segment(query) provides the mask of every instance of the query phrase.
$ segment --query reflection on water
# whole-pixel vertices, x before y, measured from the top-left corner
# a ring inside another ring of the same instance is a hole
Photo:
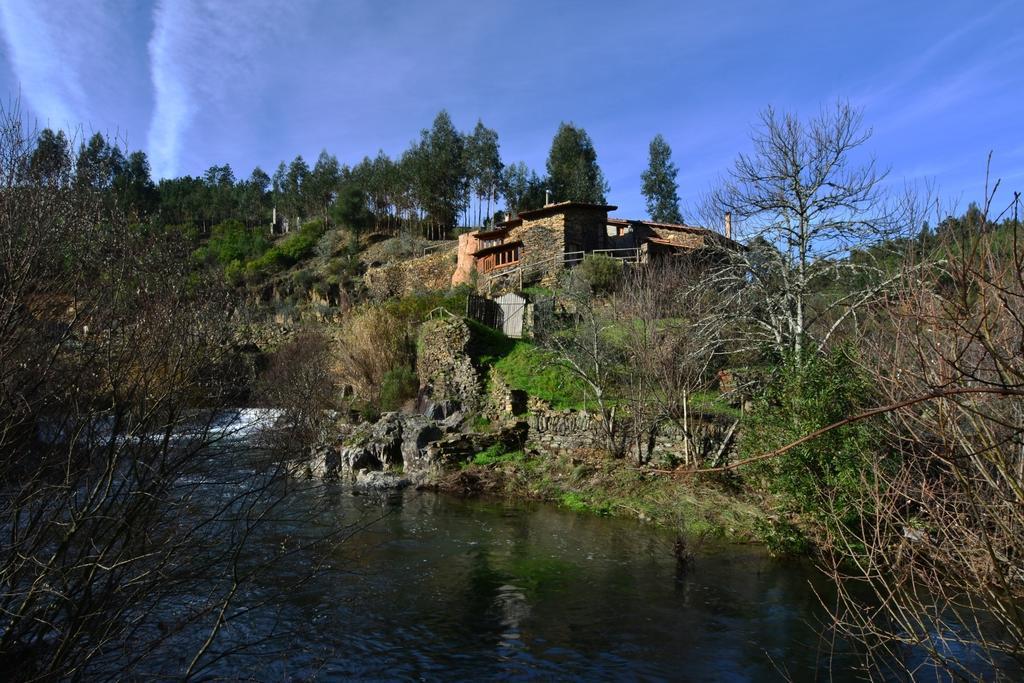
[[[851,662],[830,660],[817,620],[823,612],[808,582],[813,576],[803,565],[774,563],[757,548],[735,547],[699,554],[690,573],[678,573],[670,537],[631,521],[580,515],[550,506],[462,500],[416,491],[382,497],[358,495],[337,486],[297,492],[288,503],[296,510],[323,510],[302,528],[286,514],[259,538],[264,547],[278,549],[306,535],[363,520],[378,519],[323,558],[294,554],[239,603],[272,595],[321,560],[327,570],[299,587],[289,587],[280,602],[231,621],[222,645],[274,636],[250,648],[217,661],[206,673],[273,679],[338,678],[458,680],[505,679],[776,680],[786,675],[795,680],[854,680]]]

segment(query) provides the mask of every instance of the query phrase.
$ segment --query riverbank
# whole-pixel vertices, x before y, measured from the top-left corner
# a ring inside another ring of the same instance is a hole
[[[612,459],[602,454],[544,455],[519,450],[511,452],[484,452],[458,470],[449,472],[437,479],[437,489],[461,496],[492,496],[515,500],[532,500],[550,502],[583,514],[632,518],[699,541],[718,541],[736,543],[762,542],[770,525],[767,514],[743,491],[730,488],[726,480],[711,481],[697,477],[637,468],[624,460]]]

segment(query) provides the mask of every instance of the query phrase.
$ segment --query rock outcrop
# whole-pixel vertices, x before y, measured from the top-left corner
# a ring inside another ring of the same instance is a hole
[[[339,448],[337,457],[325,456],[325,462],[333,463],[333,468],[324,467],[324,477],[344,476],[352,479],[357,485],[369,488],[390,488],[427,483],[450,469],[470,460],[478,453],[501,441],[510,449],[520,448],[526,436],[526,425],[522,424],[486,434],[462,433],[449,426],[423,415],[408,415],[397,413],[386,413],[374,425],[366,424],[348,436]]]

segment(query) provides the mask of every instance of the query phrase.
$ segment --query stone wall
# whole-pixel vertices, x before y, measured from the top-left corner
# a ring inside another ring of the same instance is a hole
[[[566,251],[589,251],[608,248],[607,227],[607,211],[602,209],[579,207],[575,207],[566,210],[564,226],[564,242]]]
[[[525,391],[513,389],[508,385],[497,371],[492,366],[487,379],[488,388],[484,410],[489,417],[496,420],[503,420],[510,417],[517,418],[526,414],[528,410],[528,403],[529,397]]]
[[[455,402],[466,413],[476,412],[482,407],[483,383],[480,374],[473,364],[467,350],[471,340],[471,331],[464,319],[455,317],[445,317],[425,322],[420,333],[417,357],[417,370],[421,386],[421,393],[432,403]]]
[[[534,281],[539,279],[546,284],[554,279],[563,267],[562,258],[565,251],[564,226],[565,215],[561,214],[555,214],[532,220],[524,220],[523,224],[511,230],[508,237],[510,241],[519,240],[523,244],[520,257],[520,264],[524,273],[528,273]]]
[[[527,413],[526,420],[529,427],[527,446],[545,454],[554,455],[568,453],[584,449],[602,449],[604,444],[599,415],[577,410],[556,410],[535,406]]]
[[[529,428],[526,446],[546,455],[560,455],[582,450],[608,450],[608,439],[599,413],[581,410],[554,409],[543,400],[525,395],[512,389],[492,370],[487,398],[487,414],[499,423],[524,419]],[[731,439],[734,421],[724,416],[695,413],[689,421],[689,438],[688,443],[681,425],[673,422],[666,422],[646,428],[640,434],[628,418],[620,415],[616,417],[616,428],[626,454],[636,462],[670,466],[683,462],[687,453],[691,459],[705,462],[719,454],[723,443]]]
[[[723,443],[732,436],[732,420],[708,415],[697,415],[689,421],[689,438],[688,443],[681,426],[674,422],[665,422],[636,433],[630,421],[620,416],[616,418],[616,429],[626,455],[635,462],[671,466],[684,462],[687,456],[693,462],[706,462],[718,455]],[[529,432],[527,446],[545,454],[563,454],[581,450],[608,450],[608,441],[599,413],[575,410],[554,410],[547,407],[533,405],[526,416]]]
[[[456,246],[447,248],[420,257],[386,264],[368,269],[364,276],[364,282],[372,298],[376,300],[384,300],[426,290],[444,290],[449,288],[456,257]]]

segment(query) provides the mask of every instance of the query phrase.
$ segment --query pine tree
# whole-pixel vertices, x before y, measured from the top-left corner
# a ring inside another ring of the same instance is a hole
[[[671,148],[660,133],[652,139],[649,148],[649,166],[642,174],[642,192],[645,197],[649,216],[652,221],[668,223],[683,223],[679,208],[678,186],[676,180],[678,169],[671,159]]]
[[[574,201],[601,204],[605,202],[605,193],[610,190],[597,161],[597,156],[592,142],[585,130],[570,123],[561,123],[554,138],[547,162],[548,184],[554,201]]]

